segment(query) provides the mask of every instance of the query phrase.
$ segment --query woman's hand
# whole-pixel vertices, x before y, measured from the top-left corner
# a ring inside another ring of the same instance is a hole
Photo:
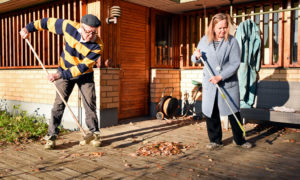
[[[200,49],[195,49],[194,54],[197,60],[199,60],[201,56],[201,54]]]
[[[214,76],[209,79],[209,82],[212,82],[214,84],[218,84],[218,82],[222,80],[222,78],[219,74],[218,76]]]

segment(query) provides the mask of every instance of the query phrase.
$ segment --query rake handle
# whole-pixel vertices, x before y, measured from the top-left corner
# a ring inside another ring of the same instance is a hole
[[[79,122],[75,115],[67,103],[58,89],[54,82],[50,83],[54,86],[56,91],[65,105],[68,109],[71,114],[72,117],[75,121],[80,130],[84,137],[85,135],[86,137],[86,134]],[[44,71],[45,71],[48,76],[49,74],[49,73],[45,67],[44,66],[39,57],[35,51],[31,44],[28,40],[29,39],[25,39],[25,40],[29,46],[31,50],[35,56],[39,63],[42,67]]]

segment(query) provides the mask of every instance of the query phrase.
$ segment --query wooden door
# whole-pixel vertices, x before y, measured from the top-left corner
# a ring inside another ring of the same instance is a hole
[[[148,23],[149,13],[149,8],[122,1],[120,1],[120,6],[122,10],[122,14],[120,18],[120,31],[119,56],[121,72],[120,76],[121,80],[120,93],[120,99],[119,118],[122,119],[133,117],[148,115],[149,91],[149,49],[150,45],[149,38],[149,27]]]

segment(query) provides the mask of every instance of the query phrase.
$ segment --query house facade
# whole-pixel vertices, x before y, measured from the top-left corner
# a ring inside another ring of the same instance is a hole
[[[102,25],[98,33],[104,42],[104,52],[94,69],[97,97],[97,109],[100,119],[100,127],[115,125],[122,119],[143,116],[155,116],[157,104],[165,87],[173,87],[174,91],[172,95],[182,101],[192,93],[195,88],[191,80],[202,81],[202,66],[192,63],[190,57],[200,38],[204,35],[211,17],[218,12],[232,13],[233,21],[236,25],[248,19],[252,19],[260,29],[262,42],[261,51],[261,68],[258,75],[260,82],[268,82],[259,89],[259,93],[267,93],[266,101],[270,102],[267,106],[288,106],[300,111],[300,105],[296,102],[300,81],[299,26],[298,15],[299,0],[265,0],[261,1],[237,0],[230,1],[186,0],[68,0],[39,1],[35,0],[25,1],[7,0],[0,4],[0,90],[1,108],[10,108],[16,104],[20,104],[22,109],[32,112],[38,110],[38,113],[48,118],[55,98],[55,91],[51,84],[47,81],[45,73],[41,68],[24,40],[20,38],[18,31],[28,23],[34,20],[46,17],[54,17],[79,21],[82,16],[88,13],[92,13],[101,19]],[[29,39],[41,59],[49,72],[55,72],[58,64],[58,59],[63,47],[63,37],[46,32],[32,33]],[[75,114],[79,114],[80,119],[84,119],[84,109],[82,114],[80,99],[76,86],[68,102]],[[75,128],[72,118],[66,110],[63,120],[64,127]],[[114,6],[119,6],[121,10],[120,16],[113,17],[112,11]],[[276,11],[285,9],[297,9],[288,11],[262,14],[264,12]],[[261,13],[257,15],[238,17],[234,16]],[[272,92],[275,88],[279,97],[274,97]],[[282,97],[279,103],[271,100]],[[257,96],[256,105],[260,104]]]

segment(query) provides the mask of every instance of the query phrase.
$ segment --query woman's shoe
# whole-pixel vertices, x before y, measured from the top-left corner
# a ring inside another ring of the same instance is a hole
[[[246,149],[249,149],[253,147],[253,144],[249,143],[251,142],[246,142],[240,145],[237,145],[233,139],[233,144],[234,144],[239,147]]]
[[[223,145],[221,144],[219,144],[212,142],[208,144],[207,143],[206,148],[209,150],[214,150],[218,148],[223,147]]]

